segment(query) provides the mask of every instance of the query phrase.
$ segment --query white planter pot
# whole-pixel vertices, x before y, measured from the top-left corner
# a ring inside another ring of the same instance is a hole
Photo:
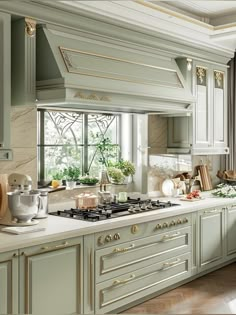
[[[70,189],[74,189],[76,186],[76,181],[73,181],[67,180],[66,183],[67,188]]]

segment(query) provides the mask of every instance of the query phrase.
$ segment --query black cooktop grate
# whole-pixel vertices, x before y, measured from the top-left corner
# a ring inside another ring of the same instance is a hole
[[[179,205],[171,202],[170,201],[166,202],[162,202],[158,200],[156,201],[147,200],[133,199],[128,198],[127,202],[123,203],[112,203],[108,204],[100,205],[95,209],[88,209],[86,210],[82,209],[78,209],[72,208],[67,210],[52,212],[48,213],[51,215],[80,220],[95,222],[95,221],[106,220],[112,218],[117,218],[123,216],[135,214],[167,208]]]

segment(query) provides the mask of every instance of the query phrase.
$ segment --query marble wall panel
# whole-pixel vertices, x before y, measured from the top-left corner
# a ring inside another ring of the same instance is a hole
[[[36,106],[13,106],[11,116],[11,144],[12,148],[35,148],[37,145],[37,113]]]
[[[13,161],[0,161],[0,173],[5,174],[9,174],[15,172],[25,174],[27,174],[32,177],[33,187],[36,188],[37,186],[37,113],[36,106],[13,106],[11,110],[11,148],[13,152]]]

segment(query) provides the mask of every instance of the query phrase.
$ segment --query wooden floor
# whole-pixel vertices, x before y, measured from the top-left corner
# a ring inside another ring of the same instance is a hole
[[[145,302],[123,312],[125,314],[201,314],[236,314],[236,263],[234,263],[195,280],[187,284]]]

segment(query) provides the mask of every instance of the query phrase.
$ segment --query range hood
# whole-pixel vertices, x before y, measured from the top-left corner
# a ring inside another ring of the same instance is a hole
[[[174,59],[163,53],[154,54],[139,46],[135,49],[128,43],[111,41],[106,38],[91,35],[87,37],[81,32],[70,34],[54,26],[41,25],[37,31],[37,105],[41,108],[59,108],[89,111],[111,112],[148,113],[172,114],[191,113],[191,104],[195,101]]]

